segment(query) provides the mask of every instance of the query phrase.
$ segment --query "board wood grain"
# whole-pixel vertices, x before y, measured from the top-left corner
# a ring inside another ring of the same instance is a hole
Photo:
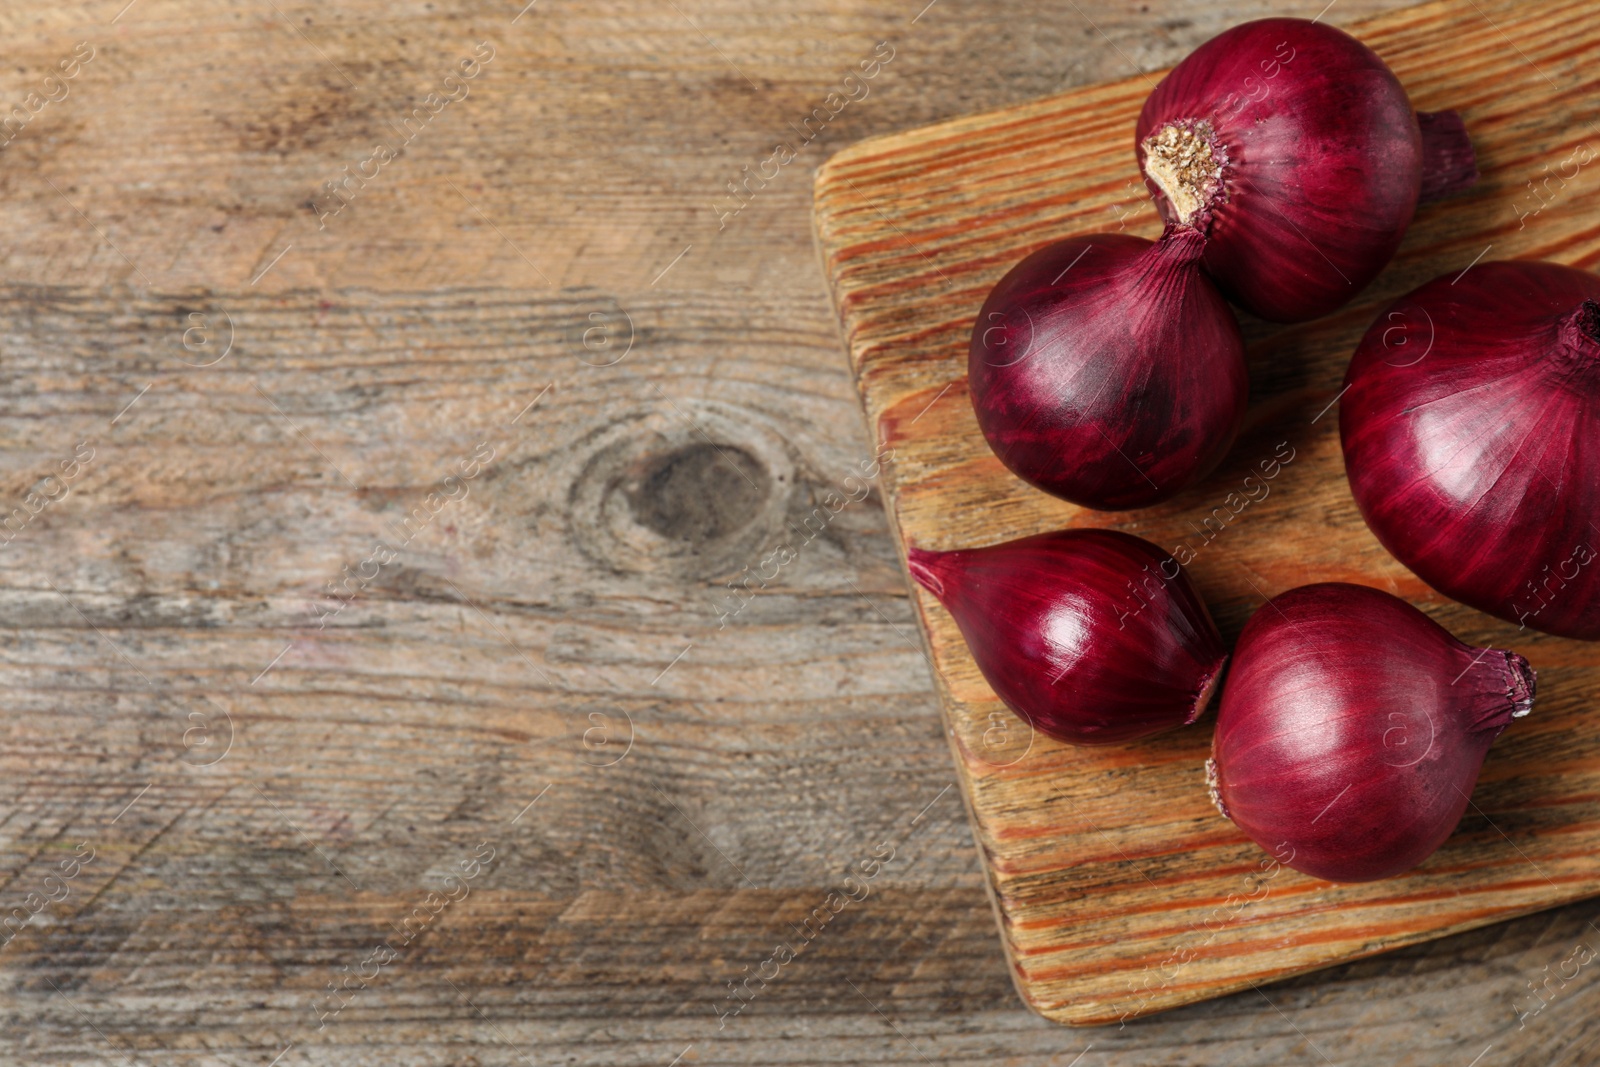
[[[1099,85],[857,144],[833,156],[816,175],[814,228],[868,423],[891,456],[887,499],[900,544],[939,549],[974,546],[1064,527],[1116,527],[1196,557],[1188,568],[1230,642],[1265,599],[1306,582],[1343,579],[1404,596],[1467,642],[1522,650],[1541,674],[1535,714],[1510,729],[1491,753],[1464,819],[1448,843],[1413,873],[1373,884],[1335,885],[1287,870],[1263,871],[1264,854],[1209,806],[1202,776],[1213,721],[1127,747],[1081,750],[1034,735],[1002,706],[982,678],[950,616],[923,590],[915,594],[951,742],[1014,979],[1024,1001],[1049,1018],[1074,1025],[1115,1022],[1600,893],[1600,744],[1593,729],[1600,690],[1600,654],[1593,645],[1527,633],[1439,596],[1387,555],[1362,522],[1343,475],[1336,402],[1350,351],[1382,305],[1426,280],[1492,258],[1543,258],[1586,268],[1600,260],[1599,197],[1593,172],[1553,185],[1544,181],[1600,139],[1585,107],[1600,88],[1600,72],[1581,61],[1600,41],[1600,7],[1588,2],[1496,3],[1442,0],[1353,26],[1393,67],[1420,110],[1461,110],[1478,151],[1483,180],[1466,196],[1422,207],[1392,265],[1350,305],[1326,319],[1286,328],[1244,318],[1252,385],[1250,414],[1230,457],[1203,483],[1161,506],[1113,515],[1080,509],[1030,488],[1003,468],[981,439],[965,389],[966,344],[988,287],[1025,254],[1069,234],[1111,229],[1155,237],[1160,223],[1139,182],[1132,137],[1138,110],[1159,74]],[[1242,479],[1270,470],[1266,497],[1239,507]]]

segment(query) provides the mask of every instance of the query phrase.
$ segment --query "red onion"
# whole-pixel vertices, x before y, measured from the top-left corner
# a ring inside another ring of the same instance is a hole
[[[1527,714],[1532,704],[1536,676],[1525,659],[1516,653],[1468,647],[1406,602],[1377,590],[1341,582],[1303,586],[1276,597],[1250,619],[1240,638],[1220,709],[1207,770],[1214,802],[1252,840],[1305,874],[1340,882],[1368,881],[1395,875],[1416,866],[1442,844],[1460,820],[1487,750],[1512,719]]]
[[[981,671],[999,697],[1032,726],[1060,740],[1084,746],[1119,743],[1191,723],[1205,710],[1227,655],[1219,633],[1185,573],[1172,558],[1147,541],[1117,531],[1082,529],[1043,534],[976,549],[939,552],[909,549],[910,573],[952,613]]]
[[[1195,230],[1171,232],[1156,242],[1128,235],[1097,234],[1066,239],[1033,253],[1006,274],[987,297],[975,325],[969,350],[969,388],[980,427],[995,453],[1010,470],[1037,487],[1081,505],[1104,510],[1145,506],[1169,498],[1210,471],[1228,450],[1243,417],[1248,386],[1240,330],[1226,302],[1195,265],[1204,240]]]
[[[1452,598],[1521,625],[1568,637],[1600,640],[1600,567],[1590,567],[1600,537],[1600,276],[1539,262],[1493,262],[1432,281],[1397,301],[1369,329],[1349,366],[1340,412],[1341,437],[1352,492],[1370,528],[1394,556],[1429,584]]]
[[[1373,51],[1339,29],[1301,19],[1270,18],[1233,27],[1199,47],[1160,82],[1143,106],[1136,133],[1140,165],[1167,224],[1194,227],[1206,236],[1203,266],[1232,300],[1263,318],[1287,323],[1318,317],[1344,304],[1369,283],[1395,253],[1423,192],[1435,198],[1469,187],[1477,178],[1473,151],[1454,112],[1417,116],[1395,75]]]

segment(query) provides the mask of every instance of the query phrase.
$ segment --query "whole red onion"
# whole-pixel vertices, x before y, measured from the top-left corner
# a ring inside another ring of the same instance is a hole
[[[1139,162],[1164,220],[1205,233],[1204,267],[1230,299],[1265,319],[1290,323],[1321,316],[1346,303],[1371,281],[1395,253],[1423,192],[1434,198],[1468,187],[1477,177],[1473,151],[1454,112],[1417,116],[1397,78],[1374,52],[1341,30],[1302,19],[1270,18],[1235,26],[1199,47],[1161,81],[1144,104],[1136,132]]]
[[[1010,470],[1035,486],[1080,505],[1104,510],[1139,507],[1167,499],[1209,472],[1224,455],[1243,418],[1248,387],[1240,329],[1226,302],[1195,265],[1204,239],[1193,229],[1168,233],[1157,242],[1118,233],[1068,238],[1033,253],[1008,272],[989,294],[978,317],[969,347],[968,384],[980,427],[997,456]]]
[[[1401,873],[1420,863],[1444,842],[1460,820],[1488,749],[1510,721],[1531,709],[1536,675],[1518,653],[1468,647],[1412,606],[1382,591],[1343,583],[1307,585],[1282,594],[1254,614],[1241,635],[1220,707],[1208,771],[1213,799],[1221,812],[1257,843],[1303,873],[1339,882],[1369,881]]]
[[[1043,534],[976,549],[936,552],[913,548],[908,552],[911,574],[952,613],[981,671],[999,697],[1032,726],[1060,740],[1084,746],[1119,743],[1191,723],[1205,710],[1227,655],[1219,633],[1184,571],[1171,557],[1147,541],[1117,531],[1082,529]]]
[[[1600,515],[1600,276],[1550,263],[1514,261],[1480,264],[1463,275],[1438,278],[1396,301],[1370,327],[1348,368],[1340,415],[1341,438],[1352,492],[1370,528],[1397,559],[1444,594],[1499,617],[1554,634],[1591,640],[1600,638],[1600,567],[1593,567]]]

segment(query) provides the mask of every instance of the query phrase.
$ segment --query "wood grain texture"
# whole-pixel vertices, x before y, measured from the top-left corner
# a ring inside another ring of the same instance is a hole
[[[1343,475],[1334,405],[1349,353],[1382,304],[1434,275],[1468,269],[1478,256],[1543,258],[1590,268],[1600,259],[1599,198],[1593,180],[1527,190],[1600,133],[1588,122],[1600,77],[1580,59],[1600,37],[1600,8],[1576,1],[1487,5],[1448,0],[1362,22],[1354,31],[1390,62],[1420,110],[1460,109],[1472,134],[1485,178],[1470,195],[1422,208],[1391,268],[1353,303],[1325,320],[1289,328],[1248,323],[1251,411],[1230,459],[1201,484],[1162,506],[1114,515],[1074,507],[1030,488],[1006,471],[982,441],[965,389],[966,348],[986,289],[1023,255],[1067,234],[1118,228],[1153,237],[1161,227],[1137,180],[1131,131],[1155,74],[1100,85],[858,144],[832,157],[816,177],[816,231],[870,425],[894,456],[889,503],[902,543],[940,550],[986,544],[1066,526],[1112,526],[1196,557],[1188,569],[1230,641],[1265,598],[1309,581],[1357,581],[1403,595],[1470,643],[1521,649],[1541,673],[1537,714],[1508,733],[1492,752],[1459,831],[1413,874],[1363,886],[1338,886],[1289,871],[1262,875],[1263,854],[1211,808],[1202,782],[1210,725],[1115,749],[1082,749],[1036,737],[994,698],[950,617],[925,590],[915,596],[940,683],[947,728],[982,849],[1012,971],[1023,997],[1046,1017],[1079,1025],[1119,1021],[1600,892],[1600,748],[1590,741],[1600,689],[1600,659],[1592,645],[1529,634],[1439,597],[1387,555],[1360,520]],[[1267,470],[1268,496],[1252,504],[1241,493],[1243,478]]]
[[[1211,2],[984,3],[888,4],[625,0],[513,2],[150,0],[0,5],[10,61],[0,71],[0,104],[18,104],[81,39],[97,56],[0,156],[8,226],[0,257],[0,515],[86,440],[97,450],[80,477],[0,552],[0,923],[84,840],[96,858],[0,952],[0,1065],[276,1067],[783,1064],[1165,1065],[1466,1064],[1588,1067],[1600,996],[1588,969],[1521,1030],[1510,1006],[1590,933],[1591,905],[1546,912],[1087,1035],[1047,1024],[1020,1004],[1007,974],[889,525],[878,493],[848,508],[724,628],[716,606],[735,579],[872,452],[814,253],[809,169],[848,142],[1170,64],[1243,13]],[[883,39],[902,47],[876,84],[723,230],[713,206],[724,189]],[[497,58],[323,231],[306,202],[486,38]],[[712,1010],[875,844],[895,843],[897,860],[726,1028]],[[309,608],[488,436],[498,457],[321,631]],[[492,867],[320,1030],[314,1008],[484,840],[498,850]],[[223,338],[227,310],[237,326],[234,352],[213,366],[181,344],[196,312]],[[1342,0],[1327,17],[1345,22],[1399,1]]]

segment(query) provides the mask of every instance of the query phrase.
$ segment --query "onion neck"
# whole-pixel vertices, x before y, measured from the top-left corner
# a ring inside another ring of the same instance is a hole
[[[1188,227],[1204,232],[1209,226],[1212,211],[1223,199],[1223,181],[1228,155],[1209,121],[1186,119],[1166,123],[1142,142],[1145,175],[1159,190],[1170,207],[1170,220],[1180,227]]]
[[[1209,239],[1201,230],[1184,225],[1169,223],[1160,238],[1141,252],[1136,264],[1137,279],[1135,286],[1139,294],[1137,305],[1149,312],[1159,313],[1174,306],[1171,301],[1178,300],[1199,272],[1199,262]],[[1129,314],[1137,313],[1133,307]]]
[[[1155,265],[1165,268],[1183,268],[1195,263],[1202,257],[1208,238],[1202,231],[1189,226],[1175,224],[1167,226],[1160,238],[1145,253]]]
[[[1422,180],[1419,203],[1442,199],[1464,191],[1475,184],[1479,177],[1475,153],[1460,115],[1455,110],[1437,112],[1417,112],[1417,119],[1421,134],[1421,162]]]
[[[1450,688],[1460,692],[1457,705],[1461,713],[1463,726],[1471,732],[1488,734],[1491,739],[1499,734],[1512,720],[1527,715],[1531,709],[1536,687],[1535,673],[1526,659],[1518,653],[1492,649],[1467,649],[1473,661]]]
[[[1228,657],[1224,653],[1211,672],[1202,682],[1196,698],[1191,707],[1189,715],[1184,721],[1184,725],[1192,724],[1204,714],[1211,702],[1223,673]]]
[[[945,554],[912,547],[908,547],[908,569],[914,579],[943,603],[946,596],[944,583],[938,572],[938,561]]]

